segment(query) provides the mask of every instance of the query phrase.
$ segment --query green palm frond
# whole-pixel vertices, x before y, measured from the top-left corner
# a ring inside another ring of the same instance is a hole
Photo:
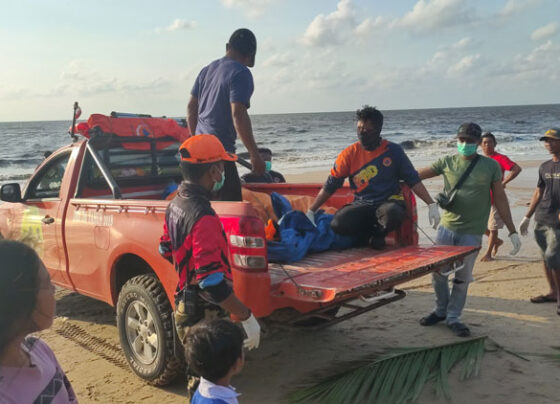
[[[457,363],[464,361],[461,379],[477,376],[480,369],[481,360],[484,354],[486,337],[479,337],[464,341],[431,347],[417,348],[404,348],[388,351],[376,357],[337,365],[338,371],[311,385],[301,387],[287,396],[287,400],[292,403],[308,403],[312,402],[329,403],[404,403],[417,400],[427,382],[434,381],[436,393],[451,398],[448,382],[448,374]]]
[[[556,364],[560,365],[560,347],[556,346],[552,346],[554,347],[550,347],[556,352],[543,354],[537,353],[525,353],[525,355],[536,356],[544,359],[544,361],[558,363]]]

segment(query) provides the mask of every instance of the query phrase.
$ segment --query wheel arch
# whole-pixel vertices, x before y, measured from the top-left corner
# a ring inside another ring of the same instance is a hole
[[[114,306],[117,304],[118,296],[123,286],[127,281],[135,276],[147,274],[151,274],[157,276],[149,264],[144,259],[137,255],[132,253],[127,253],[120,256],[114,261],[111,272],[111,298]]]

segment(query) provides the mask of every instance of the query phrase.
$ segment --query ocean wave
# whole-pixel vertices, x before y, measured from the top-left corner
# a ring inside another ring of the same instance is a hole
[[[12,174],[6,175],[0,174],[0,181],[4,182],[5,181],[14,181],[27,180],[32,175],[29,173],[27,174]]]
[[[34,167],[42,161],[42,159],[19,158],[13,158],[11,159],[0,159],[0,167],[22,166],[23,167]]]

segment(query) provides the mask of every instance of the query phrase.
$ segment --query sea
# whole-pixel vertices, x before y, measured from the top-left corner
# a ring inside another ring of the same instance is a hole
[[[456,144],[454,135],[462,122],[477,122],[484,131],[490,131],[496,136],[498,143],[497,150],[509,156],[514,160],[544,160],[550,158],[538,139],[548,128],[560,126],[560,104],[549,105],[507,106],[403,110],[382,111],[384,115],[383,138],[406,146],[406,152],[416,166],[420,167],[444,155],[454,153]],[[273,154],[273,169],[288,174],[327,170],[331,165],[340,151],[357,140],[355,111],[340,112],[273,114],[251,116],[255,138],[259,146],[271,148]],[[33,122],[0,122],[0,183],[25,181],[43,159],[45,152],[55,150],[71,141],[68,131],[71,121],[37,121]],[[238,141],[238,152],[242,153],[245,149]]]

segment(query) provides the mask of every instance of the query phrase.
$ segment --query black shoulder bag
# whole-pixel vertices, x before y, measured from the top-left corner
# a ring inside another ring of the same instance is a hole
[[[477,154],[460,178],[453,188],[447,194],[445,191],[441,192],[436,195],[435,199],[437,203],[442,209],[449,210],[452,204],[456,194],[459,189],[470,174],[480,157],[481,156]]]

